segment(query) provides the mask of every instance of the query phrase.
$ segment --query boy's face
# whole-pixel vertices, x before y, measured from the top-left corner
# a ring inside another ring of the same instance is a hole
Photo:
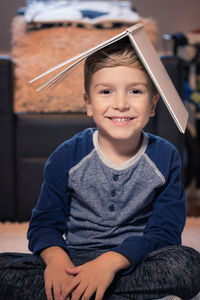
[[[143,71],[130,66],[116,66],[118,67],[104,68],[94,73],[92,77],[89,91],[89,95],[85,95],[85,100],[87,108],[87,112],[88,116],[92,116],[98,128],[99,138],[103,138],[110,141],[117,140],[128,140],[140,135],[142,131],[149,119],[149,117],[154,115],[156,104],[158,99],[158,95],[154,96],[153,99],[148,88],[148,83],[146,75]]]

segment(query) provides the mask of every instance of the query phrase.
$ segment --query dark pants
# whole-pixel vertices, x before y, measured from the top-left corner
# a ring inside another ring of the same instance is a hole
[[[181,246],[170,246],[151,253],[129,274],[125,275],[118,273],[111,285],[108,289],[104,298],[106,300],[135,300],[156,299],[161,298],[167,295],[176,295],[183,299],[190,299],[195,296],[200,292],[200,254],[192,248]],[[44,285],[44,273],[45,265],[41,258],[32,254],[6,253],[0,254],[0,300],[46,300]],[[99,256],[100,252],[93,252],[71,251],[69,254],[75,265],[79,265],[92,259]]]

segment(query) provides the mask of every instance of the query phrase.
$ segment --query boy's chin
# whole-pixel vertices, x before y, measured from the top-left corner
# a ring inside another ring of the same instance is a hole
[[[118,130],[113,131],[115,132],[103,134],[103,137],[108,140],[115,142],[124,142],[128,141],[127,142],[136,138],[140,137],[140,136],[142,132],[143,131],[140,131],[128,133],[126,129],[126,131],[119,132]],[[98,134],[101,136],[101,133]]]

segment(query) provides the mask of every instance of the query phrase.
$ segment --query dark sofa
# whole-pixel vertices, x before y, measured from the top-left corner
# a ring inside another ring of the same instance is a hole
[[[30,219],[33,206],[36,204],[43,179],[43,169],[45,162],[52,151],[62,142],[85,128],[95,126],[92,120],[84,114],[78,113],[64,113],[46,114],[31,113],[15,114],[13,111],[13,92],[14,88],[13,73],[13,66],[11,58],[6,56],[0,56],[0,139],[1,143],[0,152],[0,165],[1,169],[0,176],[0,221],[25,221]],[[185,147],[185,136],[179,132],[175,124],[164,105],[163,101],[159,101],[155,117],[151,119],[146,129],[147,131],[161,136],[167,139],[175,145],[183,157],[183,151]],[[177,57],[161,57],[164,64],[181,97],[183,96],[183,68],[181,59]]]

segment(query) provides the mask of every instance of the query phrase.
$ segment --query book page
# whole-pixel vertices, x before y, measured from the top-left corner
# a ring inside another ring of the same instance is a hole
[[[38,89],[40,89],[44,86],[51,82],[59,76],[66,72],[74,66],[90,55],[107,46],[119,40],[128,35],[128,33],[127,31],[123,31],[123,32],[107,40],[100,44],[73,57],[51,68],[46,71],[33,79],[28,83],[31,83],[37,80],[62,67],[71,63],[71,62],[75,62],[74,63],[65,68],[63,71],[59,72],[56,76],[51,79],[45,84]]]

